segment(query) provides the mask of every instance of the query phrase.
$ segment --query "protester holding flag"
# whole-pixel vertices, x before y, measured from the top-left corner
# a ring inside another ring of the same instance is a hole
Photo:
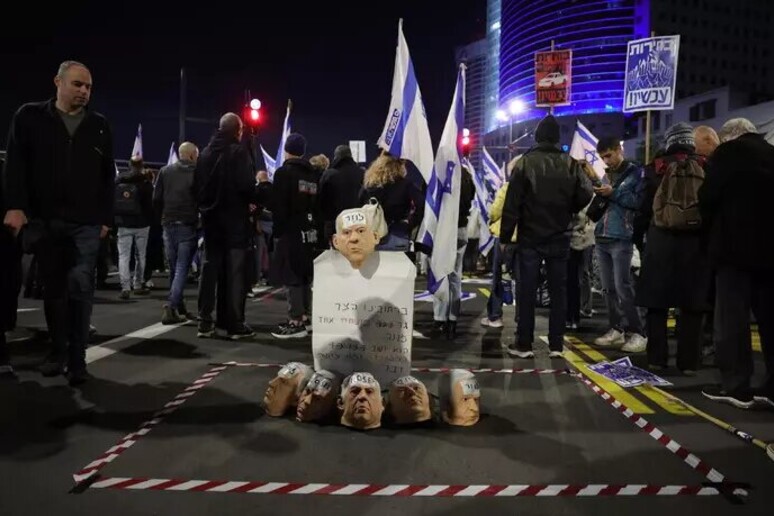
[[[569,231],[572,215],[585,207],[592,198],[591,183],[575,160],[561,151],[558,146],[560,138],[559,125],[554,117],[549,115],[540,122],[535,131],[536,144],[516,163],[508,187],[503,213],[501,241],[509,242],[518,225],[518,253],[520,279],[517,340],[508,349],[508,353],[519,358],[529,358],[535,355],[532,350],[535,322],[535,301],[541,263],[544,259],[547,267],[549,292],[551,299],[551,311],[549,323],[549,357],[562,358],[566,316],[566,280],[570,241]]]
[[[448,295],[433,296],[433,303],[435,326],[437,333],[445,333],[447,339],[452,340],[456,337],[456,326],[461,307],[462,289],[463,259],[468,240],[467,227],[471,207],[475,193],[475,189],[470,171],[466,166],[462,166],[461,170],[458,219],[457,226],[457,246],[453,272],[448,275]],[[434,252],[441,252],[440,248],[434,248]]]

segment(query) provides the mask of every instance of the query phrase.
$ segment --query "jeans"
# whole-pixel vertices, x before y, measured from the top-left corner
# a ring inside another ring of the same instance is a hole
[[[592,249],[588,248],[583,250],[577,250],[571,249],[568,264],[567,289],[568,310],[567,315],[567,321],[571,323],[580,323],[580,310],[590,312],[591,305],[591,289],[590,266]]]
[[[406,252],[410,250],[410,240],[408,235],[389,232],[384,238],[379,245],[377,245],[376,249],[382,251],[401,251]]]
[[[311,285],[300,285],[296,286],[287,286],[287,293],[288,311],[289,319],[295,321],[301,321],[304,316],[310,316],[311,312],[312,298]]]
[[[183,293],[188,275],[188,271],[196,248],[197,240],[196,228],[192,225],[171,223],[163,226],[163,235],[165,250],[169,266],[170,276],[170,290],[168,300],[170,308],[182,309]]]
[[[434,319],[437,321],[457,321],[461,310],[462,286],[462,271],[464,254],[467,244],[467,232],[466,228],[458,228],[456,257],[455,261],[454,270],[447,276],[448,286],[448,295],[444,295],[439,299],[433,296],[433,303]]]
[[[723,388],[730,392],[749,389],[753,368],[753,360],[750,327],[750,309],[758,324],[761,345],[767,372],[764,387],[774,390],[774,273],[754,272],[740,270],[732,267],[722,267],[716,271],[716,293],[714,327],[714,338],[717,360]]]
[[[213,322],[212,316],[217,297],[218,303],[218,315],[217,326],[230,332],[240,330],[244,325],[244,317],[247,288],[245,280],[246,257],[247,251],[243,248],[234,248],[230,249],[215,245],[209,245],[205,239],[199,287],[198,305],[200,321],[205,322]]]
[[[545,259],[548,279],[548,289],[551,301],[549,321],[549,347],[551,351],[562,351],[563,346],[567,309],[567,273],[569,253],[569,238],[561,237],[547,243],[535,246],[520,245],[518,251],[520,287],[518,293],[518,324],[516,344],[521,351],[531,350],[534,339],[536,294],[539,280],[541,262]]]
[[[606,242],[597,242],[595,250],[600,272],[600,277],[603,291],[606,297],[610,327],[619,331],[626,330],[634,334],[644,335],[643,322],[635,303],[635,294],[631,272],[631,263],[633,252],[633,245],[632,241],[615,240]],[[625,315],[627,325],[624,328],[623,319]]]
[[[264,234],[256,234],[254,238],[255,252],[256,282],[267,276],[269,268],[270,261],[267,236]]]
[[[119,274],[122,291],[126,291],[140,288],[145,280],[144,274],[145,270],[147,246],[150,227],[138,228],[130,228],[118,227]],[[130,268],[130,264],[132,248],[133,243],[135,247],[135,267],[133,280]]]
[[[94,282],[96,262],[100,244],[100,225],[84,225],[55,220],[49,222],[48,235],[38,255],[39,264],[44,281],[44,307],[46,319],[53,345],[52,360],[62,363],[67,362],[68,371],[76,373],[86,371],[85,350],[89,335],[89,329],[93,303]]]

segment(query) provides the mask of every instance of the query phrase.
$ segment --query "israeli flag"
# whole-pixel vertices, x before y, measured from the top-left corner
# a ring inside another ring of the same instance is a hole
[[[495,240],[489,229],[490,218],[489,217],[489,209],[493,201],[493,194],[486,188],[486,181],[482,172],[476,171],[467,158],[462,162],[471,172],[475,187],[474,210],[480,221],[479,227],[479,244],[478,248],[479,252],[486,256],[493,246]]]
[[[433,153],[429,130],[421,94],[416,78],[408,47],[402,29],[402,18],[399,22],[398,41],[396,54],[390,107],[383,131],[378,141],[378,146],[392,155],[412,161],[424,178],[425,182],[429,183],[433,168]]]
[[[266,151],[262,145],[260,147],[261,151],[265,164],[265,166],[270,178],[272,178],[276,169],[276,160]]]
[[[501,188],[505,181],[504,170],[497,166],[496,161],[492,158],[487,149],[483,146],[482,153],[482,164],[486,180],[495,192]]]
[[[287,104],[286,115],[283,124],[283,128],[280,143],[274,165],[274,169],[275,170],[268,172],[270,181],[273,181],[274,171],[283,165],[284,159],[284,149],[287,138],[291,132],[290,120],[289,120],[292,104],[289,99]]]
[[[428,277],[428,290],[440,298],[448,295],[448,283],[447,276],[454,270],[457,246],[457,231],[461,182],[461,161],[459,144],[464,122],[465,92],[465,66],[460,64],[452,105],[444,128],[426,193],[425,215],[420,232],[420,241],[426,246],[432,248],[429,264]]]
[[[573,138],[570,150],[570,156],[578,160],[584,160],[591,165],[599,178],[602,178],[605,174],[605,165],[596,149],[598,140],[580,121],[576,121],[576,129]]]
[[[168,166],[173,164],[179,161],[179,159],[176,151],[174,142],[172,142],[170,149],[167,165]]]
[[[137,133],[135,138],[131,155],[131,158],[139,157],[141,159],[143,158],[142,133],[142,127],[139,123]]]

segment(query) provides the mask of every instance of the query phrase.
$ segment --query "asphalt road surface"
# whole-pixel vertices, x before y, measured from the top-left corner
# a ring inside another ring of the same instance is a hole
[[[551,373],[477,373],[482,389],[482,419],[474,428],[454,428],[435,423],[417,428],[389,428],[363,433],[332,425],[299,424],[291,418],[266,418],[260,405],[264,389],[277,368],[249,365],[217,367],[221,363],[280,364],[295,360],[311,364],[311,338],[279,341],[268,332],[284,318],[286,304],[283,292],[267,288],[247,303],[247,322],[259,333],[252,340],[196,339],[195,325],[163,326],[159,323],[167,278],[157,276],[157,287],[149,297],[118,301],[118,289],[98,291],[92,320],[98,331],[87,354],[94,380],[78,389],[69,388],[63,378],[46,379],[33,370],[47,351],[42,301],[21,300],[19,326],[32,329],[34,339],[14,342],[11,349],[19,380],[0,382],[0,515],[197,515],[201,514],[418,515],[520,514],[555,515],[754,514],[771,516],[774,505],[774,464],[761,450],[730,435],[648,388],[622,389],[585,369],[587,364],[623,355],[587,345],[606,330],[602,313],[568,337],[565,359],[548,359],[546,344],[538,341],[536,359],[511,359],[502,347],[513,341],[513,307],[506,307],[507,325],[501,330],[484,329],[479,323],[488,293],[486,284],[466,280],[465,290],[476,295],[464,303],[458,338],[452,342],[432,336],[432,304],[417,301],[412,365],[417,368],[548,369]],[[717,379],[709,356],[706,367],[691,379],[672,371],[665,376],[675,384],[669,391],[701,409],[768,442],[774,441],[774,411],[762,409],[744,411],[703,400],[699,388]],[[437,395],[439,372],[415,372]],[[76,486],[73,475],[91,466],[96,474]],[[547,332],[547,310],[538,310],[538,336]],[[606,400],[581,379],[588,378],[613,397]],[[195,285],[186,290],[189,307],[195,305]],[[760,353],[755,353],[759,375],[763,366]],[[644,356],[633,356],[634,363],[644,365]]]

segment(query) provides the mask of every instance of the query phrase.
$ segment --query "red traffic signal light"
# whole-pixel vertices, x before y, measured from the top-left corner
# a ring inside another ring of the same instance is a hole
[[[261,104],[258,99],[252,99],[245,107],[243,113],[243,119],[244,123],[251,127],[252,129],[256,129],[260,121],[260,110]]]
[[[462,154],[465,157],[469,156],[470,152],[471,142],[470,131],[465,127],[462,132],[462,137],[460,141]]]

